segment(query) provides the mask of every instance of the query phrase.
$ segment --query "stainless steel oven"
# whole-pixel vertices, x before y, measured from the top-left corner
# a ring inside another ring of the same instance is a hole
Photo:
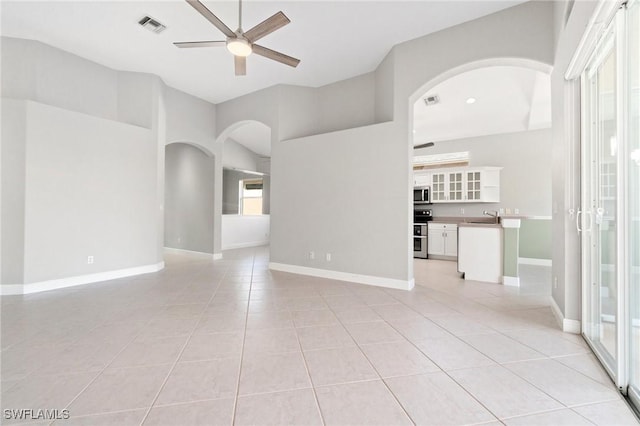
[[[414,253],[414,258],[420,258],[427,259],[427,223],[417,223],[413,225],[414,232],[413,230]]]

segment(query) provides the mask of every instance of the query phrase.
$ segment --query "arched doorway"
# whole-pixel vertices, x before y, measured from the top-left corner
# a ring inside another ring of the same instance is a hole
[[[485,212],[497,215],[522,215],[532,219],[518,221],[518,230],[504,230],[505,234],[515,232],[516,240],[500,254],[500,262],[496,261],[494,278],[485,280],[519,286],[519,262],[551,266],[551,129],[550,66],[532,61],[506,58],[473,62],[445,72],[424,85],[411,96],[409,124],[413,156],[414,185],[429,187],[432,204],[417,206],[415,211],[430,210],[436,220],[448,218],[445,231],[439,230],[440,224],[421,228],[424,233],[422,251],[418,253],[414,237],[414,257],[431,259],[458,260],[460,238],[457,225],[471,221],[493,220]],[[416,268],[425,260],[413,260],[416,283],[428,278]],[[480,177],[490,174],[491,183],[486,185]],[[465,272],[455,263],[450,270]],[[505,240],[500,242],[495,250],[501,250]]]
[[[188,143],[177,142],[165,146],[164,244],[166,248],[213,254],[214,247],[215,162],[215,157],[200,146]]]
[[[270,127],[261,122],[253,120],[247,120],[233,124],[223,131],[216,141],[222,152],[221,225],[221,249],[225,250],[266,245],[270,243],[270,190],[271,186],[270,169],[272,132]]]

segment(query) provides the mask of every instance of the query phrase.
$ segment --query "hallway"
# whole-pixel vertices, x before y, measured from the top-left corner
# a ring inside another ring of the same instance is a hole
[[[2,297],[2,406],[6,425],[6,409],[68,409],[70,420],[58,420],[54,424],[193,424],[390,424],[633,425],[637,422],[581,337],[560,332],[548,304],[549,291],[538,268],[523,268],[524,283],[520,289],[460,280],[452,262],[416,261],[416,287],[410,293],[268,270],[269,247],[225,251],[223,260],[174,252],[166,254],[166,268],[158,273],[31,295]]]

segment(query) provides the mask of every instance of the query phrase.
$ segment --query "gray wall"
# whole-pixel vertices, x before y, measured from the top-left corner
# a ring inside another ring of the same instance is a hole
[[[156,146],[148,129],[45,105],[28,102],[27,117],[25,189],[24,283],[29,283],[156,263],[156,231],[154,218],[157,210],[156,190]],[[88,265],[86,256],[94,256],[95,264]]]
[[[575,228],[575,217],[569,213],[571,209],[577,211],[580,201],[579,188],[580,119],[579,115],[580,101],[579,97],[580,93],[579,82],[569,82],[565,80],[564,75],[597,4],[597,1],[575,1],[570,17],[564,27],[560,21],[555,28],[563,28],[557,38],[558,42],[556,49],[554,69],[551,76],[552,100],[553,145],[552,156],[552,209],[553,219],[552,226],[553,244],[552,255],[554,283],[557,282],[552,291],[552,297],[567,319],[581,320],[580,240]],[[578,113],[573,115],[568,114],[572,110]],[[557,15],[558,20],[563,19]]]
[[[1,37],[3,110],[2,147],[2,284],[21,284],[161,263],[164,234],[164,146],[168,138],[197,144],[214,153],[223,152],[215,144],[215,106],[199,99],[167,87],[156,75],[116,71],[36,41]],[[217,232],[213,244],[220,248],[221,232]],[[218,185],[222,185],[222,167],[220,162]],[[86,265],[90,254],[95,260],[94,265]]]
[[[1,242],[2,284],[16,284],[23,283],[24,275],[24,241],[25,185],[26,123],[26,102],[17,100],[2,99],[1,154],[1,180],[2,184],[1,199],[2,206],[1,213],[1,223],[2,235]]]
[[[240,171],[229,169],[223,169],[223,214],[228,214],[237,215],[239,212],[239,181],[245,179],[252,179],[260,177],[263,179],[263,214],[270,214],[270,178],[268,175],[260,176],[244,173]]]
[[[522,5],[395,46],[374,75],[374,120],[395,120],[386,127],[368,126],[301,138],[318,131],[327,131],[331,126],[318,124],[311,119],[318,109],[312,98],[314,91],[289,86],[271,88],[217,105],[218,128],[223,129],[239,121],[251,119],[263,122],[272,128],[271,254],[273,262],[336,270],[409,281],[413,276],[410,238],[412,218],[410,191],[412,181],[409,106],[428,84],[452,69],[477,61],[489,61],[498,58],[521,58],[548,67],[553,62],[553,4],[546,2],[529,2]],[[306,248],[319,246],[318,251],[345,247],[330,264],[309,264],[306,258]],[[369,193],[375,188],[375,205],[354,203],[364,192]],[[385,236],[384,240],[369,236],[362,238],[362,231]],[[312,226],[301,226],[304,217],[313,219]],[[303,192],[318,192],[308,198]],[[336,128],[346,126],[346,122],[339,122]],[[340,99],[335,99],[335,107],[340,106]],[[353,125],[361,125],[359,117]]]
[[[551,216],[551,153],[552,149],[551,128],[533,131],[487,136],[440,142],[436,143],[434,147],[414,151],[418,155],[429,155],[442,153],[468,151],[470,156],[469,166],[495,166],[502,167],[501,174],[501,203],[477,203],[435,204],[432,207],[435,216],[481,216],[484,210],[511,209],[512,215],[515,208],[519,209],[519,214],[534,216]],[[464,213],[460,212],[463,207]]]
[[[244,178],[245,174],[238,171],[227,169],[223,169],[223,214],[231,214],[235,215],[239,213],[238,196],[239,198],[239,181]]]
[[[407,269],[402,259],[408,255],[408,249],[405,228],[407,221],[406,210],[396,208],[398,203],[408,204],[408,187],[405,175],[380,172],[393,164],[406,162],[408,158],[398,149],[392,136],[394,128],[391,122],[376,125],[281,142],[272,157],[272,193],[271,258],[272,262],[396,279],[406,279]],[[309,260],[308,251],[317,252],[314,260]],[[332,253],[332,262],[325,261],[325,253]]]
[[[214,182],[215,160],[200,149],[184,143],[174,143],[166,146],[165,161],[165,189],[164,246],[168,247],[200,252],[213,253],[214,214]]]
[[[524,258],[528,258],[552,260],[552,248],[553,244],[552,231],[552,225],[551,220],[529,219],[521,220],[521,226],[519,230],[519,257]]]

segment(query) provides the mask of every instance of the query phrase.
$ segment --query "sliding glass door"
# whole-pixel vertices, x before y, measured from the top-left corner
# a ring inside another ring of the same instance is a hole
[[[640,408],[640,133],[639,129],[640,105],[640,0],[631,0],[623,7],[600,38],[582,77],[583,128],[582,147],[582,191],[578,225],[582,232],[583,334],[622,392],[628,394],[631,400]]]
[[[627,191],[629,258],[626,272],[629,283],[629,320],[628,324],[629,352],[629,396],[635,403],[640,408],[640,125],[640,2],[636,1],[628,5],[626,28],[627,38],[627,76],[628,84],[626,108],[628,117],[627,128],[627,148],[624,154],[627,169],[628,179]]]
[[[614,374],[617,362],[617,271],[617,237],[618,225],[616,216],[617,198],[617,110],[616,83],[617,58],[616,27],[614,22],[607,31],[597,48],[583,81],[586,106],[584,113],[586,135],[585,139],[583,169],[584,174],[582,220],[586,229],[584,229],[585,283],[587,318],[584,330],[585,335],[590,341],[607,368]]]

